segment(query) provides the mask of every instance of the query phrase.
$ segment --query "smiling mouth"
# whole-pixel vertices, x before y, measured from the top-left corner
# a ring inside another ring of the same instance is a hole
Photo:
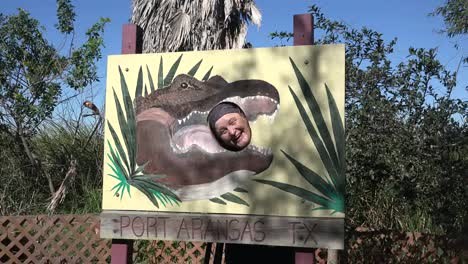
[[[200,111],[193,111],[181,119],[174,119],[172,123],[171,135],[171,147],[173,152],[177,154],[183,154],[190,151],[199,150],[208,153],[220,153],[229,151],[220,145],[212,134],[206,121],[209,111],[202,112]],[[239,97],[239,96],[227,98],[220,102],[229,102],[234,103],[240,107],[244,112],[249,122],[254,122],[261,117],[265,117],[272,123],[279,110],[279,104],[276,100],[266,96],[257,96]],[[247,147],[237,152],[253,152],[257,154],[269,156],[271,153],[271,149],[267,147],[257,146],[250,144]],[[232,138],[232,142],[236,145],[244,132],[240,132]]]
[[[238,143],[237,142],[241,136],[243,132],[239,132],[238,134],[234,136],[234,143]]]

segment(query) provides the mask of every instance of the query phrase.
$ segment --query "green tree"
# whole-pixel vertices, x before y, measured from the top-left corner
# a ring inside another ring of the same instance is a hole
[[[69,47],[65,50],[58,50],[55,45],[44,37],[44,29],[37,20],[33,18],[25,10],[19,9],[17,14],[13,15],[0,14],[0,133],[4,133],[13,139],[23,150],[36,172],[40,169],[37,155],[31,148],[29,140],[36,133],[39,126],[52,115],[56,106],[64,99],[63,95],[66,88],[79,92],[92,83],[98,81],[96,63],[101,57],[101,49],[103,45],[103,38],[104,26],[110,20],[103,18],[86,31],[86,40],[82,45],[78,45],[72,40],[67,42]],[[66,37],[75,34],[74,29],[75,14],[70,0],[57,0],[57,14],[58,22],[55,27]]]
[[[446,29],[445,31],[449,37],[453,37],[457,35],[468,34],[468,1],[464,0],[446,0],[444,5],[437,7],[431,15],[439,15],[443,17],[445,23]]]
[[[460,232],[468,215],[466,210],[468,198],[467,181],[465,175],[468,170],[468,162],[462,153],[466,153],[468,130],[468,102],[452,96],[452,92],[456,85],[456,73],[448,71],[438,59],[436,49],[409,48],[407,59],[400,62],[391,61],[390,57],[396,44],[396,39],[387,42],[380,33],[368,28],[355,29],[342,22],[329,19],[314,4],[309,11],[314,15],[316,33],[319,37],[314,44],[325,44],[342,43],[346,44],[346,84],[346,99],[345,103],[346,123],[346,175],[347,179],[346,200],[347,228],[362,226],[378,229],[400,229],[410,231],[416,230],[430,232]],[[272,38],[292,36],[287,32],[276,32],[271,34]]]

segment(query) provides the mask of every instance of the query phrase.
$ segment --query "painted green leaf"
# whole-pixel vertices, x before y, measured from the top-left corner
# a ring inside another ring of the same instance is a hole
[[[177,60],[174,63],[171,67],[169,71],[164,80],[164,86],[170,85],[172,81],[175,76],[175,74],[178,68],[183,55],[182,53]]]
[[[115,146],[116,147],[119,154],[119,155],[123,161],[127,169],[127,171],[130,171],[131,169],[128,161],[126,157],[126,154],[123,148],[119,138],[116,133],[113,127],[108,120],[108,124],[109,130],[111,133]],[[128,173],[127,175],[129,175]]]
[[[325,84],[329,106],[334,136],[337,148],[339,162],[340,164],[340,169],[338,177],[339,177],[339,188],[340,192],[344,193],[345,179],[344,169],[345,163],[345,159],[344,148],[345,140],[344,129],[341,117],[337,106],[333,96],[330,91],[327,85]]]
[[[329,209],[333,209],[338,208],[339,210],[340,205],[331,200],[328,199],[305,189],[292,185],[273,181],[256,179],[258,180],[253,180],[255,181],[266,184],[270,185],[284,191],[295,195],[305,200],[307,200],[320,205],[324,207]]]
[[[155,191],[157,191],[166,195],[175,197],[176,199],[180,199],[166,187],[161,185],[161,184],[148,180],[138,179],[134,179],[131,185],[136,184],[147,189],[151,189]]]
[[[134,98],[136,98],[143,95],[143,78],[142,67],[140,66],[138,73],[137,82],[135,91],[135,95]]]
[[[152,76],[149,69],[148,65],[146,65],[147,71],[149,82],[150,88],[150,92],[152,92],[156,89],[155,88]],[[146,90],[146,86],[145,89],[145,96],[147,96]]]
[[[151,181],[157,179],[161,179],[167,177],[164,175],[148,174],[143,174],[145,175],[138,175],[133,178],[133,179],[142,180],[149,180]]]
[[[220,196],[224,199],[231,202],[248,206],[251,206],[248,203],[236,195],[233,194],[228,192]]]
[[[136,141],[135,143],[136,135],[136,125],[135,114],[133,106],[132,99],[130,96],[126,82],[120,66],[119,65],[119,70],[121,81],[121,86],[126,114],[127,125],[120,128],[127,131],[123,132],[126,144],[127,144],[127,148],[129,160],[132,172],[134,171],[136,160]]]
[[[108,157],[111,159],[111,163],[107,163],[107,164],[115,174],[116,175],[112,175],[118,178],[115,179],[118,179],[120,181],[124,181],[126,179],[124,175],[119,171],[121,170],[117,170],[113,164],[114,162],[111,156],[108,153]]]
[[[211,72],[213,68],[213,65],[209,70],[204,76],[202,79],[202,81],[204,81],[208,80],[211,74]]]
[[[117,114],[119,125],[121,129],[122,136],[124,140],[125,145],[128,149],[129,144],[128,139],[130,135],[127,133],[130,132],[126,129],[123,129],[127,127],[127,120],[125,119],[125,115],[122,108],[120,101],[117,96],[114,89],[113,90],[114,100],[117,112]],[[126,154],[119,151],[119,152],[126,162],[126,164],[130,164],[131,163],[127,163],[127,156]],[[128,165],[127,167],[129,170],[131,169]],[[108,121],[109,126],[111,126],[109,122]],[[115,137],[114,140],[115,142]]]
[[[160,61],[158,73],[158,89],[162,89],[164,87],[164,83],[163,68],[163,59],[161,56]]]
[[[112,159],[119,170],[122,172],[126,179],[129,179],[129,176],[124,166],[121,161],[120,156],[118,156],[113,149],[109,141],[108,142],[108,143],[110,150],[112,158]]]
[[[311,138],[328,173],[336,189],[337,185],[337,175],[338,173],[330,158],[324,145],[317,133],[317,132],[313,125],[302,104],[297,96],[291,88],[290,86],[289,89],[292,95],[305,125]]]
[[[209,201],[220,204],[224,205],[228,204],[226,202],[221,199],[214,197],[216,198],[209,199]]]
[[[325,144],[325,146],[334,165],[338,168],[340,167],[335,149],[335,146],[333,142],[329,131],[324,120],[323,114],[315,97],[308,83],[294,62],[291,58],[289,58],[294,70],[297,79],[306,101],[308,105],[313,117],[319,133]]]
[[[151,193],[155,196],[156,196],[157,200],[159,200],[165,208],[167,202],[168,202],[164,195],[156,191],[152,191]]]
[[[233,190],[237,192],[248,193],[248,191],[240,187],[238,187]]]
[[[153,204],[154,205],[158,208],[159,208],[159,204],[157,200],[151,192],[141,186],[137,184],[132,184],[132,186],[133,186],[139,190],[148,197],[148,198]]]
[[[195,75],[199,68],[203,60],[202,58],[197,64],[192,67],[192,68],[188,73],[188,75],[193,76]]]
[[[324,181],[322,177],[310,169],[282,150],[281,149],[282,152],[288,159],[296,168],[303,178],[305,179],[315,188],[323,195],[331,199],[332,199],[337,196],[335,189],[325,181]]]

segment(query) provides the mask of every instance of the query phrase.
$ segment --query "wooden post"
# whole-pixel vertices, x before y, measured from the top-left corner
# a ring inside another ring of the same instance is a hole
[[[293,16],[293,46],[304,45],[313,45],[313,18],[312,14],[298,14]],[[314,256],[313,252],[307,250],[295,249],[295,264],[310,264],[314,263]]]
[[[224,247],[224,243],[216,243],[216,246],[214,258],[214,264],[221,264],[222,260]]]
[[[297,14],[299,15],[294,15],[293,20],[293,44],[294,46],[301,45],[313,45],[314,39],[314,33],[313,29],[314,27],[312,14]]]
[[[111,256],[111,263],[114,264],[131,264],[133,261],[132,257],[133,249],[133,240],[112,239]]]
[[[204,261],[204,264],[209,264],[211,256],[212,242],[207,242],[206,245]]]
[[[122,30],[122,45],[121,54],[137,54],[142,52],[142,34],[141,28],[134,24],[124,24]],[[133,240],[117,239],[112,239],[111,256],[111,264],[132,264],[133,260],[132,258],[133,252]]]
[[[338,264],[338,250],[332,249],[328,249],[327,252],[327,264]]]
[[[123,24],[122,35],[122,48],[121,53],[124,54],[137,54],[142,53],[142,32],[141,28],[134,24],[125,24],[124,26]]]

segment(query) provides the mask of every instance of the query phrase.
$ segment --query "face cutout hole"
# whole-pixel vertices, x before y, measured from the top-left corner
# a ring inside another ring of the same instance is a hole
[[[250,144],[251,138],[251,127],[245,114],[239,106],[230,102],[224,102],[215,106],[210,112],[208,116],[208,121],[210,129],[220,145],[226,149],[232,151],[239,151],[245,148]]]

